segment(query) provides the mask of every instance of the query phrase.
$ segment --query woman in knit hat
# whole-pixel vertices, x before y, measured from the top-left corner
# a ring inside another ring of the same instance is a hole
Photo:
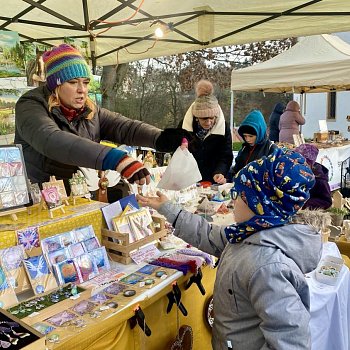
[[[304,156],[308,164],[312,170],[315,176],[315,183],[314,187],[310,191],[310,197],[308,201],[304,204],[303,209],[329,209],[332,205],[332,197],[330,188],[328,175],[329,171],[326,167],[316,161],[319,152],[318,148],[314,145],[310,144],[303,144],[298,147],[294,150]]]
[[[267,126],[262,113],[258,110],[252,110],[245,118],[238,129],[239,135],[243,138],[244,142],[235,160],[235,164],[230,173],[230,181],[237,174],[239,170],[252,161],[272,153],[277,146],[267,138]]]
[[[245,166],[236,176],[233,189],[235,223],[227,227],[212,224],[201,216],[193,214],[170,202],[165,195],[158,192],[158,197],[149,197],[137,196],[140,204],[154,208],[168,220],[175,228],[174,234],[199,249],[220,258],[217,272],[213,298],[215,314],[212,342],[213,349],[251,350],[266,349],[291,349],[306,350],[311,348],[309,324],[310,316],[310,302],[308,286],[304,274],[315,269],[321,256],[322,246],[320,232],[321,227],[312,227],[311,223],[319,225],[323,214],[313,210],[309,216],[297,212],[309,197],[309,191],[314,184],[314,177],[310,168],[300,154],[289,150],[277,149],[270,155],[254,161]],[[291,223],[292,218],[299,223]]]
[[[63,179],[66,184],[79,167],[83,167],[101,170],[116,170],[127,180],[141,184],[150,182],[149,172],[144,168],[143,164],[128,156],[125,152],[99,143],[102,140],[107,140],[120,144],[157,148],[161,151],[173,151],[181,142],[184,135],[176,130],[170,134],[145,123],[127,118],[118,113],[112,112],[96,106],[88,96],[88,87],[91,75],[89,67],[79,51],[73,47],[66,44],[62,44],[44,53],[43,58],[46,70],[46,85],[32,90],[24,94],[18,101],[16,105],[15,122],[16,126],[15,137],[15,143],[22,145],[28,176],[32,183],[42,183],[48,181],[53,174],[58,179]]]
[[[197,162],[202,176],[202,181],[208,181],[222,184],[226,182],[226,177],[232,163],[233,158],[232,151],[232,138],[229,126],[226,122],[222,111],[217,99],[213,94],[213,86],[211,82],[207,80],[200,80],[196,86],[196,99],[189,108],[179,126],[190,133],[192,137],[189,141],[189,150],[193,155]]]

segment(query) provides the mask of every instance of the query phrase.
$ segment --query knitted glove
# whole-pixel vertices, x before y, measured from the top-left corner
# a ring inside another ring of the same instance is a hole
[[[192,138],[191,134],[186,130],[179,128],[167,128],[163,130],[159,136],[156,141],[156,149],[157,151],[166,152],[172,152],[176,150],[178,146],[180,146],[182,142],[182,139],[185,138],[190,142]]]
[[[126,178],[130,183],[138,182],[143,180],[144,179],[147,185],[150,181],[150,174],[148,170],[146,169],[142,163],[129,156],[124,156],[118,164],[116,168],[116,171],[120,173],[122,177]]]

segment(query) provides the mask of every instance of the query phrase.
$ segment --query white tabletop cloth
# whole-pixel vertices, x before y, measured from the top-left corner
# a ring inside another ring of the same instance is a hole
[[[311,318],[310,325],[312,346],[312,350],[350,350],[350,301],[349,296],[350,284],[349,269],[344,265],[338,278],[337,284],[333,286],[318,282],[315,277],[315,271],[306,275],[310,290],[311,310]],[[331,255],[336,257],[340,257],[339,251],[335,243],[329,242],[324,244],[322,256]]]

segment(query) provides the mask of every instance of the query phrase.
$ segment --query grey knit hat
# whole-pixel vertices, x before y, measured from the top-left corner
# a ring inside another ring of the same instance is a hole
[[[220,109],[217,98],[213,94],[213,87],[212,83],[207,80],[202,80],[197,83],[196,90],[197,97],[193,105],[192,110],[193,115],[198,118],[214,117],[218,117],[220,114]]]

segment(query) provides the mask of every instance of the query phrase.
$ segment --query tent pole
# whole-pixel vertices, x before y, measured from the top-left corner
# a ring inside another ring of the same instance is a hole
[[[230,129],[232,134],[233,130],[234,122],[233,115],[233,100],[234,96],[233,94],[233,90],[231,90],[230,112]]]

